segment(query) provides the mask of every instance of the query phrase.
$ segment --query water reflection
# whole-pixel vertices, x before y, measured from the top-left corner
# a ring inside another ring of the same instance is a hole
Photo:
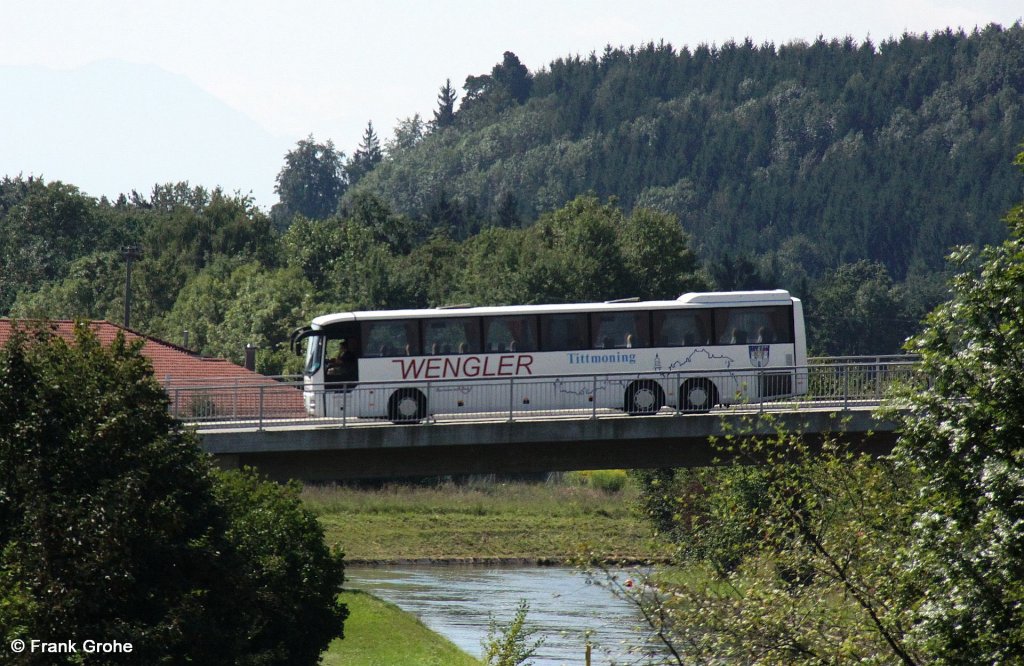
[[[523,598],[531,605],[526,625],[536,628],[545,641],[533,662],[539,666],[583,663],[587,636],[593,645],[593,664],[623,664],[646,663],[643,655],[630,648],[645,644],[646,632],[641,628],[642,620],[634,607],[574,569],[530,567],[502,568],[434,565],[430,566],[373,568],[350,568],[346,570],[347,587],[368,591],[416,615],[431,629],[443,635],[470,654],[480,658],[491,615],[503,626],[511,619]]]

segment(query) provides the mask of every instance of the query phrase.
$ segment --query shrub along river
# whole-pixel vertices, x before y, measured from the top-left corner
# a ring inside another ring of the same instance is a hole
[[[643,655],[652,651],[648,642],[648,632],[638,611],[629,601],[616,597],[604,584],[603,574],[598,573],[593,578],[575,569],[562,567],[494,567],[443,565],[422,566],[354,567],[346,568],[347,588],[367,591],[417,616],[432,630],[446,637],[467,653],[480,658],[492,616],[502,628],[513,618],[521,599],[530,604],[525,626],[537,630],[532,639],[545,639],[532,662],[538,666],[583,663],[587,641],[592,644],[593,664],[621,664],[644,663]]]

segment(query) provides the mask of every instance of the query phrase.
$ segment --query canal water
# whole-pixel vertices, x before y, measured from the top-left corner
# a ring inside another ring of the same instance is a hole
[[[480,658],[492,616],[502,628],[511,620],[521,600],[529,604],[526,626],[537,630],[533,637],[545,639],[532,662],[538,666],[555,666],[563,664],[583,664],[588,640],[592,645],[593,664],[625,664],[648,663],[643,657],[652,650],[642,648],[647,642],[648,633],[636,608],[576,569],[557,567],[494,567],[432,565],[374,568],[346,568],[346,587],[367,591],[417,616],[432,630],[446,637],[467,653]]]

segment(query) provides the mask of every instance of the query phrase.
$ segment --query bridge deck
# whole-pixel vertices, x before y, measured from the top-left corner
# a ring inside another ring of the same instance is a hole
[[[813,408],[787,412],[759,413],[755,410],[726,410],[716,413],[690,415],[612,416],[601,418],[544,417],[535,419],[459,421],[416,426],[381,424],[339,428],[336,424],[264,425],[262,430],[249,426],[200,431],[204,448],[226,466],[253,465],[275,479],[297,478],[309,481],[332,481],[394,477],[422,477],[459,474],[524,473],[577,469],[640,468],[712,465],[718,455],[710,440],[731,433],[770,435],[782,429],[816,441],[830,435],[853,442],[874,453],[889,451],[895,439],[895,424],[876,418],[873,405],[847,409]]]

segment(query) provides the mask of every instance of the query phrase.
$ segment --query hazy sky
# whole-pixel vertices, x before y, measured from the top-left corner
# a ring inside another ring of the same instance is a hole
[[[459,91],[467,75],[486,73],[510,49],[533,71],[561,56],[662,39],[678,47],[751,37],[756,44],[849,35],[859,41],[869,36],[875,42],[906,32],[920,33],[950,26],[968,29],[994,22],[1008,25],[1024,16],[1021,0],[867,0],[836,2],[817,0],[744,1],[636,0],[573,2],[518,0],[495,2],[479,0],[388,1],[176,0],[0,0],[4,27],[0,45],[0,67],[74,70],[98,61],[115,60],[156,66],[191,82],[256,122],[286,148],[311,133],[319,140],[332,139],[339,148],[351,153],[370,119],[384,140],[397,120],[418,112],[429,119],[438,89],[448,77]],[[4,128],[0,127],[0,172],[37,171],[78,184],[85,182],[59,164],[18,166],[3,161]],[[266,181],[249,185],[264,204],[283,156],[265,167]],[[116,194],[111,185],[94,184],[89,194]],[[47,141],[46,131],[38,131],[38,143]],[[135,186],[144,191],[153,183],[142,182]]]

